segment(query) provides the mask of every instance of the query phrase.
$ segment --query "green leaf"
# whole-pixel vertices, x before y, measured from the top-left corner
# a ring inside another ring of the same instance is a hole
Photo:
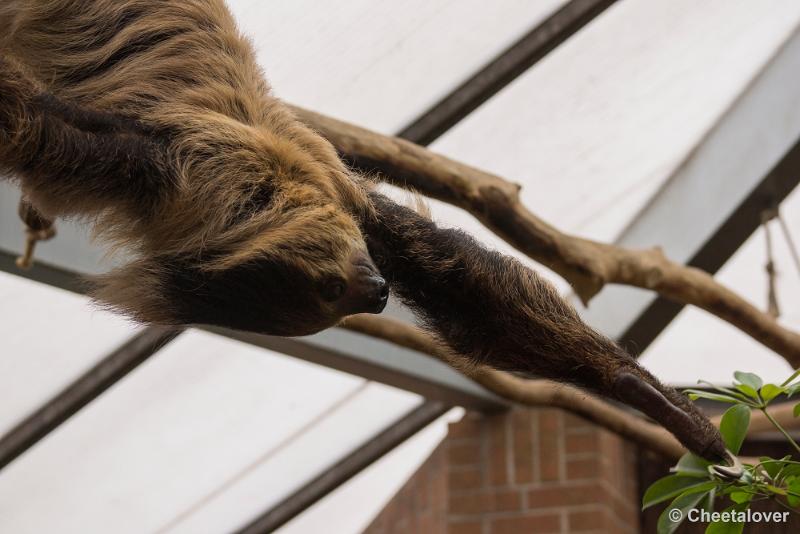
[[[721,393],[729,395],[738,399],[742,401],[748,401],[748,398],[740,392],[732,389],[716,385],[710,382],[702,380],[698,380],[698,384],[705,385],[712,390]]]
[[[773,485],[767,484],[764,485],[760,487],[767,490],[772,493],[785,496],[787,495],[787,491],[785,489],[777,487]]]
[[[787,486],[788,492],[786,496],[787,501],[791,507],[797,507],[800,503],[800,477],[795,476],[791,478],[788,482]]]
[[[758,375],[751,373],[736,371],[734,374],[734,376],[740,383],[748,386],[757,391],[762,387],[763,383],[762,379]]]
[[[706,529],[704,534],[740,534],[743,532],[744,522],[724,522],[720,520],[710,523]],[[735,511],[736,512],[743,512],[749,507],[749,503],[738,503],[725,509],[722,513]]]
[[[712,393],[701,390],[692,389],[688,389],[683,392],[687,393],[692,400],[697,400],[697,398],[703,398],[716,401],[737,404],[743,401],[731,396],[718,393]]]
[[[800,465],[794,464],[789,464],[784,467],[782,474],[783,478],[787,479],[790,477],[800,477]]]
[[[644,494],[642,502],[642,509],[645,509],[655,504],[671,499],[684,492],[690,487],[708,484],[695,477],[673,474],[662,478],[651,484]]]
[[[800,389],[800,383],[796,383],[798,384],[793,384],[793,385],[786,388],[785,389],[787,397],[791,397],[797,393]]]
[[[685,453],[679,460],[675,467],[672,469],[677,473],[686,476],[701,478],[709,478],[708,467],[712,463],[692,453]]]
[[[757,390],[746,384],[736,384],[735,387],[740,391],[752,399],[756,401],[760,401],[760,399]]]
[[[769,457],[759,457],[759,460],[763,469],[768,474],[770,478],[774,479],[783,467],[785,465],[781,462],[775,461]]]
[[[782,388],[773,384],[765,384],[760,390],[760,394],[762,399],[766,402],[770,401],[785,391],[784,388]]]
[[[713,487],[707,494],[705,500],[701,503],[701,507],[707,512],[710,513],[714,512],[717,487]]]
[[[785,387],[790,384],[793,380],[799,376],[800,376],[800,369],[798,369],[794,371],[792,375],[781,384],[782,387]]]
[[[720,425],[720,432],[727,447],[733,454],[738,454],[747,432],[749,426],[751,409],[744,405],[736,405],[727,410],[722,417]]]
[[[672,534],[686,518],[689,511],[694,508],[707,494],[703,492],[698,492],[685,495],[681,494],[668,505],[659,517],[657,524],[657,530],[658,534]]]
[[[800,416],[800,403],[799,403],[793,407],[793,413],[794,417],[796,417]]]
[[[746,492],[740,491],[735,491],[730,494],[730,499],[734,502],[738,504],[743,504],[749,502],[752,498],[754,494]]]

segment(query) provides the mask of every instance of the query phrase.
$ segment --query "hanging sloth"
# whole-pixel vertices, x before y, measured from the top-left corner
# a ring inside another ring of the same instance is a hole
[[[416,312],[422,325],[454,352],[473,362],[512,372],[569,382],[636,407],[668,428],[687,448],[715,462],[726,458],[721,436],[684,396],[663,385],[618,346],[586,325],[549,284],[512,258],[486,249],[460,230],[438,228],[432,221],[379,195],[370,182],[346,168],[328,142],[301,122],[272,94],[257,65],[250,45],[241,35],[222,0],[159,1],[155,0],[7,0],[0,5],[0,172],[21,186],[30,219],[42,224],[57,217],[85,219],[111,246],[127,250],[132,261],[95,280],[94,297],[101,303],[145,323],[175,325],[208,324],[277,335],[306,335],[334,325],[349,314],[381,311],[390,289]]]

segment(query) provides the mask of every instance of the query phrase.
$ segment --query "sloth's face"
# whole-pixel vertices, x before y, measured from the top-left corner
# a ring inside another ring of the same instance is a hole
[[[314,133],[291,121],[284,125],[280,135],[228,120],[214,122],[215,127],[182,132],[175,153],[180,162],[177,181],[180,186],[160,205],[161,215],[138,233],[143,236],[138,259],[100,279],[96,298],[144,322],[191,325],[196,324],[214,325],[273,335],[306,335],[334,325],[349,314],[381,312],[387,303],[388,289],[368,253],[360,223],[371,210],[363,179],[346,172],[332,147]]]
[[[272,215],[264,229],[231,249],[183,261],[171,259],[162,264],[161,291],[178,322],[186,324],[208,324],[267,334],[287,336],[311,334],[336,324],[346,316],[358,313],[381,313],[388,300],[388,287],[366,250],[366,246],[354,218],[347,212],[332,204],[317,206],[305,206],[282,212],[281,216]]]

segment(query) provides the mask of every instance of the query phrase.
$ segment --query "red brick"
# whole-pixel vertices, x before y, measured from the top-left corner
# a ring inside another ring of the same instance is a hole
[[[459,421],[448,425],[448,437],[453,439],[466,438],[477,438],[480,436],[483,418],[480,414],[468,413]]]
[[[477,466],[468,466],[466,467],[454,467],[449,470],[448,476],[449,490],[456,493],[466,491],[470,491],[478,489],[482,486],[482,477],[480,468]]]
[[[600,507],[596,507],[588,510],[569,510],[567,519],[568,523],[568,532],[578,532],[591,531],[610,532],[612,523],[608,511]]]
[[[468,442],[462,443],[457,442],[453,443],[450,443],[448,449],[448,457],[450,465],[457,466],[476,465],[481,461],[480,446],[479,442]]]
[[[561,418],[562,412],[559,410],[549,408],[545,409],[540,409],[538,416],[539,432],[547,432],[555,434],[561,432],[562,428],[561,423]]]
[[[492,510],[496,512],[505,512],[520,511],[522,508],[522,493],[518,490],[498,490],[493,493],[494,497]]]
[[[522,495],[520,491],[512,489],[487,489],[471,493],[451,494],[450,501],[449,510],[451,514],[462,516],[476,515],[495,512],[510,512],[522,510]]]
[[[587,420],[574,414],[568,412],[564,412],[563,415],[564,424],[565,428],[572,430],[572,429],[591,428],[597,428],[594,424]]]
[[[488,452],[487,481],[490,486],[503,486],[508,484],[508,462],[511,460],[508,457],[507,429],[508,419],[506,415],[488,418],[487,447]]]
[[[540,479],[544,482],[560,480],[561,476],[562,453],[558,435],[554,434],[539,434],[539,445],[538,449],[539,453]]]
[[[568,480],[585,479],[595,479],[599,478],[601,467],[600,465],[601,459],[597,457],[588,457],[590,458],[572,459],[568,460],[566,464],[566,474]]]
[[[583,453],[596,453],[599,449],[599,437],[597,432],[591,431],[586,432],[568,433],[565,437],[565,451],[568,454]]]
[[[491,520],[490,525],[490,534],[525,534],[548,533],[556,533],[561,531],[561,519],[559,514],[553,513],[545,513],[547,514],[528,515],[513,517],[502,517]]]
[[[562,431],[561,418],[559,411],[552,409],[546,409],[539,412],[538,417],[538,449],[539,455],[538,462],[541,480],[545,482],[560,480],[562,475],[563,452],[561,448]]]
[[[515,410],[511,415],[512,419],[511,425],[513,453],[513,467],[512,471],[514,483],[521,484],[529,483],[534,481],[534,442],[533,438],[534,434],[532,415],[530,410]]]
[[[486,492],[477,492],[464,494],[450,495],[448,511],[453,515],[462,516],[474,516],[484,514],[492,511],[492,506],[490,494]]]
[[[482,520],[457,521],[451,520],[448,526],[448,534],[482,534]]]
[[[571,485],[552,485],[547,487],[535,488],[528,491],[528,504],[529,508],[545,508],[584,505],[603,503],[607,502],[608,497],[604,487],[595,481],[590,483]]]

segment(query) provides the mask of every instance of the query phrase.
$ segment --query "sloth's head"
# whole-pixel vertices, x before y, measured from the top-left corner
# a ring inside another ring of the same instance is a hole
[[[363,184],[347,172],[331,147],[317,135],[293,124],[294,131],[279,135],[233,122],[220,124],[212,133],[205,129],[198,135],[184,135],[174,158],[181,162],[177,187],[156,217],[142,226],[142,244],[138,259],[100,279],[98,299],[143,321],[166,324],[209,324],[274,335],[306,335],[334,325],[349,314],[382,312],[388,298],[388,287],[367,251],[360,223],[371,209]]]

